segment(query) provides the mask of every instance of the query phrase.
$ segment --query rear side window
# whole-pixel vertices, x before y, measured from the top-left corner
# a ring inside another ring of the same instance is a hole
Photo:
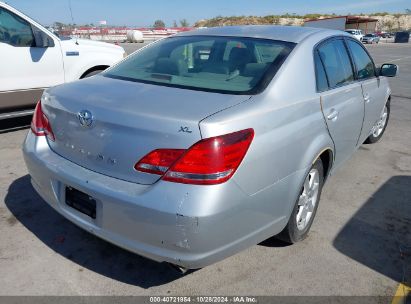
[[[0,42],[4,43],[9,44],[16,47],[30,47],[35,46],[35,42],[31,26],[28,22],[16,15],[0,7]]]
[[[324,68],[323,64],[322,64],[320,56],[319,57],[318,51],[315,51],[314,55],[315,71],[316,75],[316,79],[317,91],[321,92],[327,90],[328,88],[328,83],[326,74]]]
[[[375,68],[373,63],[370,57],[367,53],[363,48],[363,47],[356,42],[348,39],[347,43],[351,51],[357,71],[357,78],[361,80],[365,79],[376,76],[375,75]]]
[[[319,54],[324,65],[325,70],[328,78],[330,88],[341,86],[349,83],[353,81],[354,77],[351,62],[345,46],[343,40],[336,39],[323,43],[318,49]]]

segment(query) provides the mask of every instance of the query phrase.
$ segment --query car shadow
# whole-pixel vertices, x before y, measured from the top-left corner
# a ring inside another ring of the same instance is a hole
[[[29,128],[31,123],[32,115],[26,115],[28,116],[10,118],[6,119],[0,120],[0,134],[11,132],[18,130]]]
[[[334,247],[342,253],[361,264],[398,282],[411,283],[411,257],[410,253],[411,245],[411,176],[394,176],[381,186],[372,196],[341,230],[336,237],[333,242]]]
[[[287,247],[291,245],[291,244],[288,243],[280,240],[274,236],[270,238],[263,241],[258,244],[260,246],[272,248],[276,248]]]
[[[78,270],[82,272],[85,268],[115,280],[144,288],[162,285],[168,283],[181,277],[182,275],[165,263],[158,263],[124,250],[105,241],[77,227],[54,210],[36,193],[30,182],[30,176],[26,175],[14,181],[9,188],[4,202],[14,216],[14,220],[8,221],[9,225],[14,225],[16,219],[52,250],[79,265]]]

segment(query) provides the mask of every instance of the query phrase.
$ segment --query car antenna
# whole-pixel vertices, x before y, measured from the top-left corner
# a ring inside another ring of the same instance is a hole
[[[74,27],[75,24],[72,10],[71,0],[68,0],[69,7],[72,23]],[[79,44],[77,39],[78,39],[76,36],[76,40],[75,42],[77,46]]]

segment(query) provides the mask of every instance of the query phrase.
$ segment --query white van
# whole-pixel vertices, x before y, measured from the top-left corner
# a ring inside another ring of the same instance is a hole
[[[362,41],[362,39],[364,35],[362,31],[363,30],[355,29],[348,29],[344,31],[350,34],[354,37],[360,41]]]
[[[0,73],[0,119],[31,114],[35,105],[45,88],[76,80],[96,74],[124,58],[125,52],[122,47],[106,43],[87,40],[65,38],[61,39],[38,23],[5,3],[0,2],[0,60],[1,64]]]

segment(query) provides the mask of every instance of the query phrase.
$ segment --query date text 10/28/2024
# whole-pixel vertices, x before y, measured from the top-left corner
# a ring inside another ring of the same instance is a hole
[[[231,297],[223,296],[196,296],[192,297],[188,296],[154,296],[149,299],[150,303],[258,303],[257,298],[253,297],[243,296],[229,296]]]

